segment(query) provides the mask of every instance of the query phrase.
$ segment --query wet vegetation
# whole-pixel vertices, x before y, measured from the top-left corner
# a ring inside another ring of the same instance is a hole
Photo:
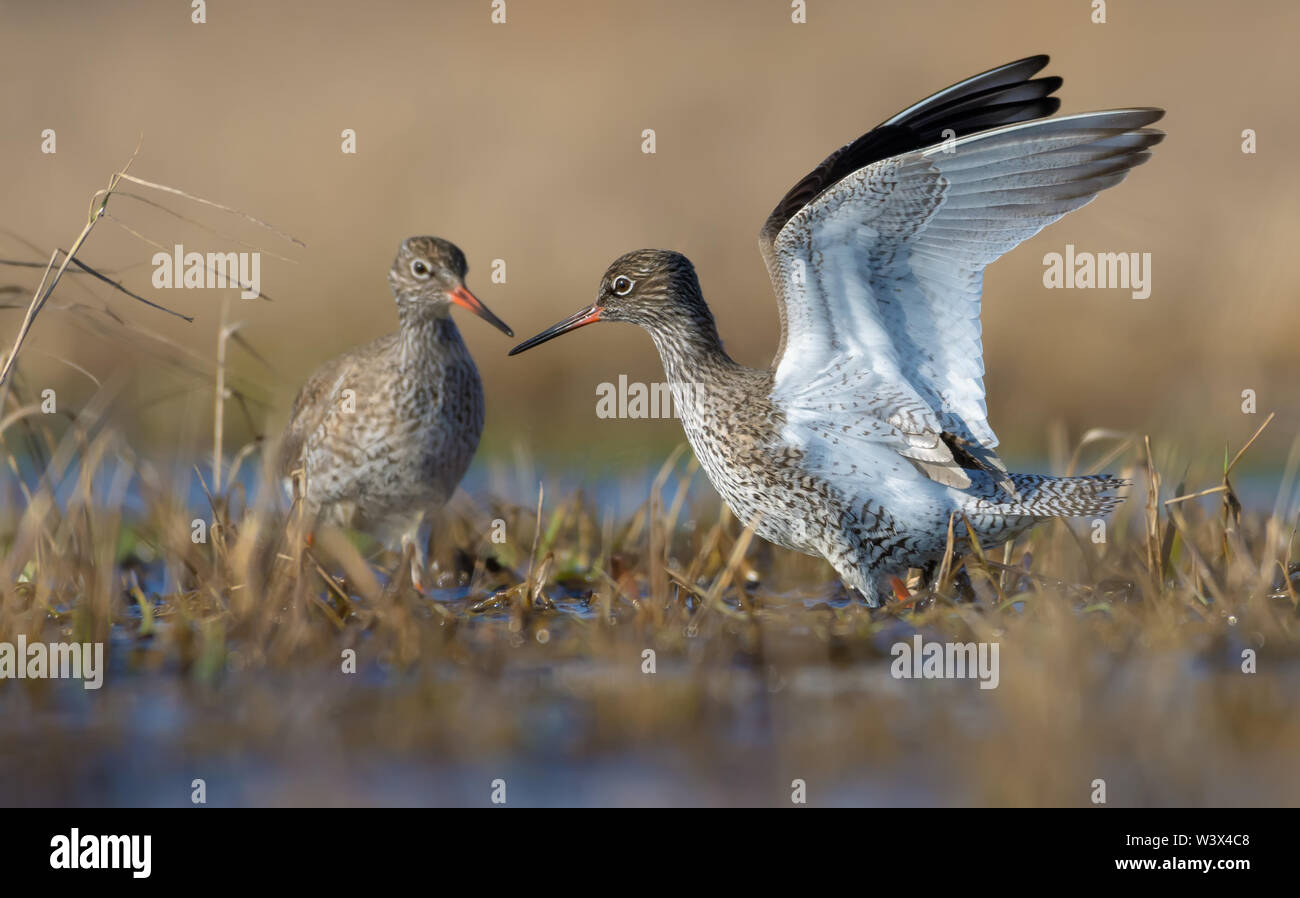
[[[248,491],[246,471],[267,454],[257,443],[225,455],[222,476],[200,466],[173,476],[135,453],[105,415],[84,414],[57,436],[16,383],[2,419],[12,485],[21,500],[0,529],[0,641],[105,641],[109,658],[104,687],[92,693],[69,681],[0,681],[0,706],[8,733],[0,748],[5,803],[189,803],[192,779],[205,778],[210,803],[488,803],[493,779],[505,779],[510,803],[790,803],[794,780],[806,782],[809,803],[1088,804],[1100,778],[1110,804],[1295,803],[1300,793],[1291,770],[1300,742],[1294,463],[1283,479],[1276,511],[1243,510],[1231,483],[1241,452],[1213,476],[1166,485],[1152,442],[1103,433],[1088,435],[1062,470],[1121,469],[1135,486],[1112,521],[1051,522],[1005,547],[954,547],[933,584],[899,584],[899,601],[875,610],[843,591],[825,563],[753,541],[707,488],[684,447],[667,460],[638,511],[617,520],[581,490],[523,504],[460,493],[432,530],[430,589],[416,592],[405,561],[360,534],[321,530],[308,542],[276,487]],[[919,634],[926,640],[998,643],[1001,669],[997,689],[981,689],[975,680],[894,679],[892,647]],[[182,487],[190,477],[203,483],[206,507],[191,507]]]

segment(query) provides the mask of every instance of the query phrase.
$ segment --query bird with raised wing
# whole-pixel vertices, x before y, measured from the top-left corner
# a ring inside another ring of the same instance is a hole
[[[760,230],[760,247],[780,308],[781,342],[770,369],[741,367],[725,353],[691,261],[675,251],[639,250],[617,258],[603,275],[593,304],[512,349],[512,355],[595,321],[625,321],[646,329],[659,352],[687,438],[714,487],[742,522],[768,541],[825,559],[873,606],[889,596],[909,568],[933,569],[945,552],[950,521],[965,541],[967,522],[982,545],[1005,541],[1046,518],[1103,514],[1117,505],[1124,482],[1108,475],[1065,477],[1010,473],[995,452],[998,442],[986,416],[979,308],[985,267],[1040,230],[1124,179],[1130,169],[1144,162],[1164,134],[1148,127],[1164,114],[1157,108],[1129,108],[1055,117],[1061,78],[1037,76],[1049,59],[1038,55],[974,76],[917,103],[832,154],[785,195]]]
[[[449,312],[453,304],[468,310],[512,337],[512,331],[464,286],[468,266],[460,248],[438,237],[416,236],[403,241],[387,277],[397,305],[399,329],[325,363],[308,379],[295,400],[281,446],[281,472],[310,526],[319,521],[370,531],[390,546],[398,542],[411,553],[412,582],[420,589],[426,556],[418,536],[423,517],[449,499],[475,455],[484,422],[485,404],[478,370]]]

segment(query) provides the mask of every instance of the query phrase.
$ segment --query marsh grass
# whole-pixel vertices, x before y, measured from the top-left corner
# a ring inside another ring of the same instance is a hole
[[[1095,430],[1073,444],[1055,433],[1053,471],[1117,470],[1135,484],[1099,542],[1095,521],[1050,522],[1006,546],[965,545],[961,519],[950,522],[949,550],[932,585],[911,577],[888,607],[870,609],[844,591],[825,562],[763,544],[708,491],[685,445],[667,458],[637,511],[618,517],[580,488],[557,496],[541,482],[534,497],[459,493],[430,533],[431,591],[413,590],[406,561],[361,534],[321,529],[308,544],[296,507],[283,498],[267,440],[226,447],[228,402],[251,420],[250,400],[226,376],[229,343],[257,356],[223,306],[214,376],[202,359],[111,313],[49,300],[61,272],[85,272],[74,257],[121,180],[173,196],[176,190],[118,173],[92,205],[89,224],[56,270],[54,253],[6,362],[0,424],[11,504],[0,524],[0,640],[105,642],[110,668],[102,691],[46,680],[0,681],[2,800],[7,804],[187,804],[193,777],[210,780],[214,803],[485,804],[494,777],[511,782],[512,804],[789,804],[792,780],[806,780],[811,803],[1087,804],[1102,778],[1111,804],[1294,804],[1300,801],[1300,639],[1297,634],[1296,445],[1281,478],[1273,511],[1243,508],[1231,481],[1254,437],[1214,470],[1145,437]],[[179,474],[132,444],[124,418],[134,395],[120,378],[100,382],[74,415],[46,416],[16,357],[38,313],[45,308],[119,339],[169,349],[167,366],[197,377],[212,400],[212,455]],[[928,639],[999,644],[999,687],[983,691],[972,681],[893,679],[891,647],[919,633]]]
[[[45,681],[0,682],[11,738],[3,752],[34,775],[8,787],[12,801],[181,803],[134,753],[139,703],[168,707],[176,720],[137,751],[177,781],[224,758],[233,801],[288,803],[477,802],[486,798],[464,785],[466,771],[510,770],[524,802],[786,803],[793,777],[816,783],[819,802],[1086,804],[1093,779],[1107,779],[1111,803],[1295,803],[1300,793],[1292,768],[1300,740],[1294,507],[1280,497],[1276,513],[1244,512],[1231,486],[1233,459],[1209,491],[1165,488],[1149,441],[1091,434],[1065,468],[1092,452],[1136,482],[1100,544],[1089,522],[1045,524],[1006,548],[953,545],[934,586],[912,580],[901,601],[873,610],[843,592],[825,563],[756,542],[710,493],[687,488],[700,477],[684,447],[667,460],[639,511],[617,521],[579,490],[525,504],[458,495],[431,533],[432,591],[422,595],[410,585],[407,563],[361,535],[321,530],[309,546],[271,477],[250,499],[240,470],[274,455],[251,443],[224,460],[220,478],[196,465],[208,507],[189,508],[174,484],[113,427],[108,389],[58,435],[15,383],[1,426],[21,504],[5,527],[0,579],[0,640],[104,641],[111,659],[107,685],[87,699]],[[890,646],[919,632],[930,639],[1000,643],[999,688],[982,692],[971,682],[894,680]],[[134,791],[127,795],[92,786],[98,751]],[[62,740],[69,700],[86,720],[75,761]],[[974,600],[955,587],[963,570],[973,583]],[[1241,670],[1247,649],[1256,652],[1256,674]],[[356,674],[341,672],[348,649],[356,652]],[[194,542],[196,518],[207,527],[206,541]],[[81,793],[54,782],[70,772]],[[655,673],[644,673],[646,650],[654,651]]]

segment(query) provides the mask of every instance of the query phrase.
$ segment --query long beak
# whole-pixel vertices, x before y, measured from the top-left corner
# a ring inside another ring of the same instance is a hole
[[[580,311],[511,349],[508,354],[512,356],[573,330],[596,322],[600,320],[601,309],[594,305]]]
[[[462,284],[447,294],[450,301],[466,309],[489,323],[510,337],[514,336],[512,329],[494,314]]]

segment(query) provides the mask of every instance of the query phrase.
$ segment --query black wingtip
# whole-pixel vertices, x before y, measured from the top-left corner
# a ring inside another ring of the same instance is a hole
[[[1050,64],[1050,55],[1046,54],[1035,54],[1013,62],[1001,67],[1004,68],[1011,68],[1019,66],[1023,66],[1032,74],[1041,70]]]
[[[1054,75],[1036,79],[1034,75],[1050,64],[1049,54],[1037,54],[1004,64],[958,82],[902,110],[876,128],[836,151],[790,189],[770,214],[759,235],[763,244],[770,243],[792,216],[830,186],[857,169],[891,156],[933,145],[947,138],[946,130],[960,138],[980,130],[1022,122],[1055,114],[1060,101],[1048,96],[1063,86],[1063,79]]]

